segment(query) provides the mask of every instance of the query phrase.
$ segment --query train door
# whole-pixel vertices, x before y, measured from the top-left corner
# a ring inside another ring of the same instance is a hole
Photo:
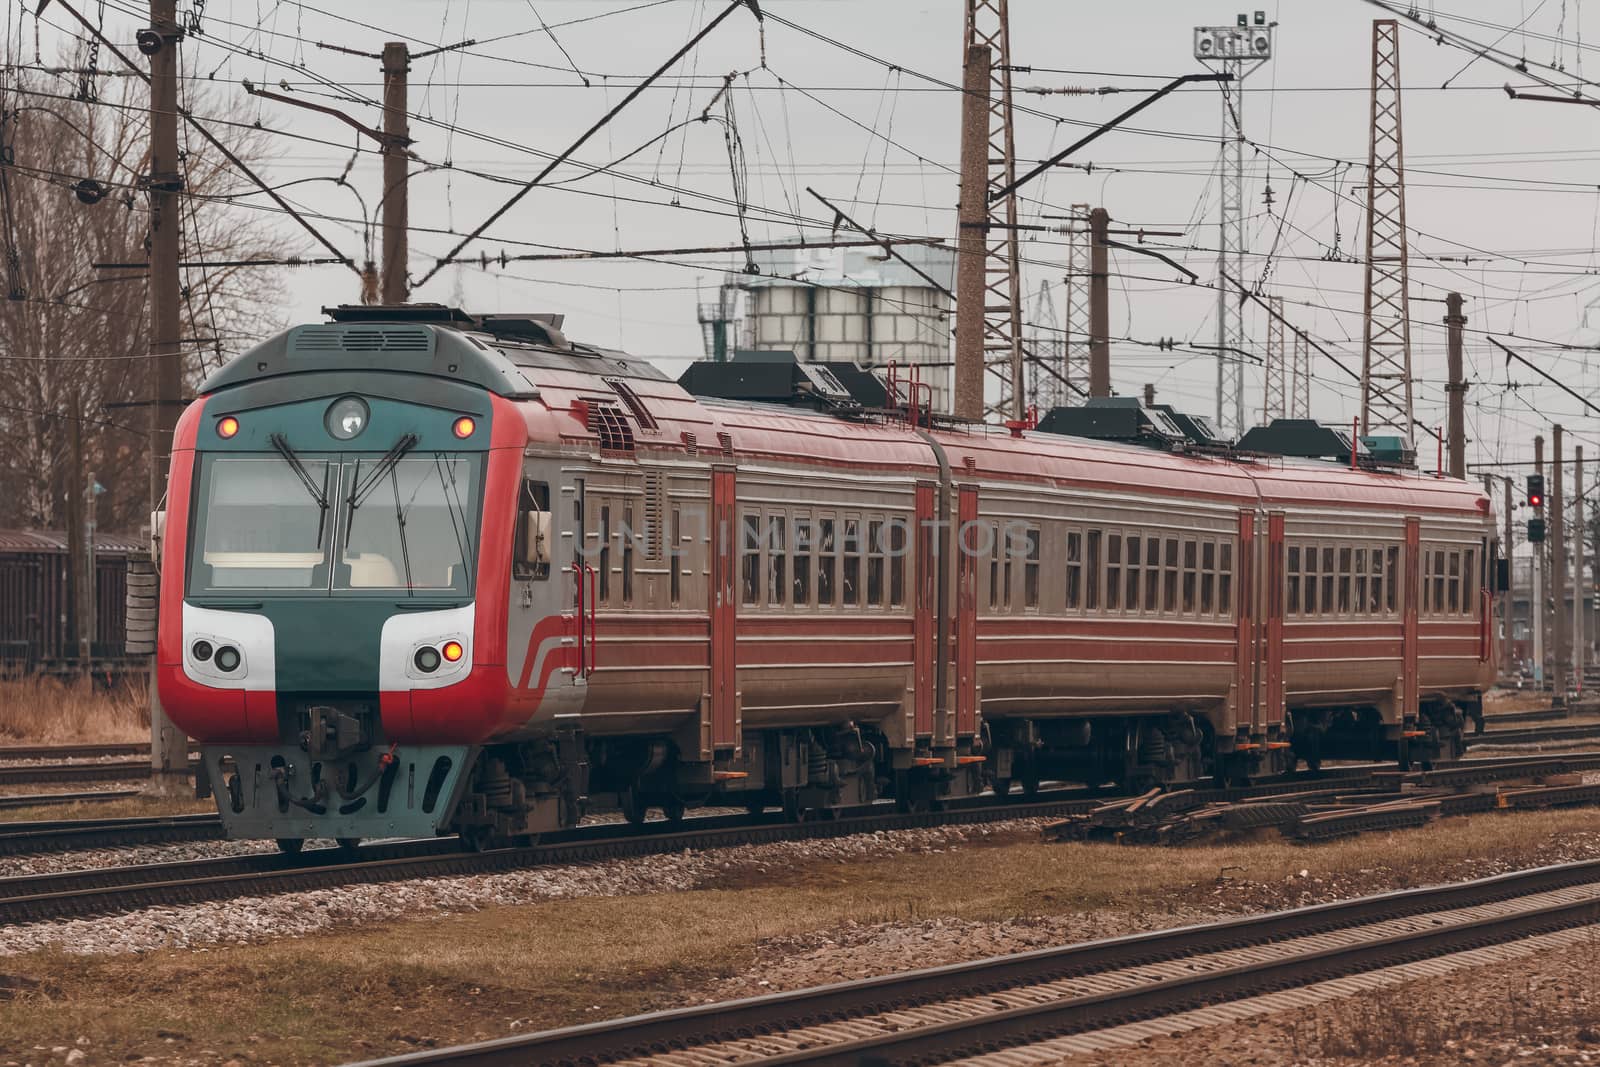
[[[1260,571],[1255,533],[1256,515],[1252,508],[1240,509],[1238,517],[1238,578],[1235,638],[1235,666],[1233,712],[1226,727],[1232,731],[1251,726],[1256,721],[1256,708],[1258,649],[1258,578]]]
[[[977,658],[977,598],[978,492],[976,486],[966,485],[958,488],[956,564],[955,735],[947,741],[954,745],[955,737],[970,736],[977,730],[978,706]]]
[[[915,552],[914,567],[915,580],[913,632],[914,652],[914,736],[918,742],[932,740],[937,692],[935,657],[938,634],[937,605],[937,562],[936,539],[938,528],[934,514],[937,486],[931,482],[921,482],[915,488],[915,532],[910,541]]]
[[[1404,593],[1402,647],[1403,662],[1402,673],[1397,690],[1396,721],[1402,723],[1416,716],[1418,710],[1419,688],[1419,613],[1421,590],[1420,519],[1409,516],[1405,521],[1405,540],[1403,573]]]
[[[1282,723],[1285,710],[1284,654],[1285,516],[1284,512],[1274,512],[1268,515],[1268,532],[1264,590],[1264,639],[1262,713],[1259,722],[1268,727]]]
[[[712,749],[738,749],[741,744],[741,715],[737,676],[737,590],[738,530],[735,511],[736,475],[732,467],[715,467],[712,472],[711,499],[711,579],[709,593],[709,703]]]

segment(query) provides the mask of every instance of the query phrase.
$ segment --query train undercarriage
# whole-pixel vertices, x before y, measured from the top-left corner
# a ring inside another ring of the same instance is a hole
[[[1189,713],[1032,719],[996,718],[960,750],[896,749],[873,724],[747,731],[739,755],[715,763],[683,760],[670,737],[587,737],[575,730],[498,746],[400,749],[336,709],[315,717],[290,745],[209,747],[203,752],[207,783],[215,783],[229,837],[273,837],[293,852],[309,837],[332,837],[351,845],[363,838],[454,833],[474,849],[521,843],[576,825],[588,812],[612,808],[637,825],[659,810],[669,823],[681,821],[691,808],[721,807],[780,811],[785,819],[830,818],[889,799],[904,813],[935,810],[951,800],[992,790],[998,799],[1030,800],[1045,782],[1072,782],[1133,792],[1194,782],[1228,786],[1305,767],[1313,775],[1329,759],[1392,759],[1404,770],[1462,756],[1465,723],[1482,717],[1481,698],[1427,701],[1399,727],[1384,724],[1376,707],[1301,709],[1265,735],[1219,736],[1206,715]]]

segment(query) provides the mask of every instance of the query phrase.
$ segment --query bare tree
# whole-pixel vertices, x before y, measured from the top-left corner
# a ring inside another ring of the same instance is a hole
[[[0,473],[0,527],[62,528],[67,518],[66,494],[81,490],[88,470],[107,489],[98,506],[102,529],[135,531],[147,517],[148,440],[145,431],[152,365],[148,352],[148,272],[142,268],[97,271],[95,263],[147,263],[148,203],[140,185],[149,157],[142,82],[116,79],[100,100],[85,100],[65,81],[27,72],[0,91],[0,152],[10,199],[10,230],[0,229],[0,259],[15,254],[6,284],[11,298],[0,303]],[[283,284],[274,268],[186,268],[184,283],[185,380],[192,390],[206,371],[277,327]],[[184,145],[185,186],[182,253],[185,262],[282,258],[289,249],[267,215],[238,206],[228,197],[242,185],[217,152],[195,137]],[[265,155],[265,133],[246,130],[233,133],[229,148],[248,161]],[[81,468],[72,463],[74,428],[81,428]]]

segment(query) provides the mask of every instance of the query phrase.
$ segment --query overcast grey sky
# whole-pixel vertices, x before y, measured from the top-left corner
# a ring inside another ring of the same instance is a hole
[[[803,191],[808,184],[884,231],[949,238],[954,232],[958,96],[914,75],[959,82],[962,0],[763,0],[764,9],[859,50],[861,56],[742,10],[579,153],[579,162],[524,199],[471,253],[735,244],[740,238],[723,127],[693,121],[606,174],[586,174],[703,112],[727,74],[749,178],[751,240],[781,239],[825,225],[826,212]],[[457,238],[487,217],[515,188],[470,172],[526,181],[725,5],[726,0],[403,0],[382,2],[208,0],[203,33],[182,45],[186,74],[216,80],[210,110],[311,139],[279,138],[264,171],[273,183],[340,171],[356,142],[349,128],[330,118],[245,96],[240,78],[290,89],[377,125],[378,63],[317,47],[317,42],[378,51],[385,39],[410,39],[416,49],[473,38],[482,43],[413,64],[414,151],[430,168],[412,179],[412,274],[419,278]],[[1444,422],[1442,296],[1452,287],[1466,294],[1469,327],[1558,341],[1600,339],[1600,310],[1583,330],[1585,303],[1600,293],[1594,249],[1600,193],[1594,174],[1600,118],[1593,109],[1510,100],[1501,87],[1515,75],[1407,29],[1402,54],[1418,421]],[[1364,190],[1372,19],[1384,13],[1361,0],[1273,0],[1266,13],[1279,22],[1276,57],[1247,81],[1244,129],[1263,151],[1248,153],[1249,279],[1259,279],[1275,246],[1265,291],[1284,296],[1287,314],[1351,365],[1360,367]],[[1017,87],[1114,86],[1130,92],[1072,96],[1019,93],[1016,132],[1019,158],[1040,160],[1140,98],[1137,90],[1200,68],[1190,55],[1193,26],[1231,23],[1242,5],[1181,0],[1011,0],[1013,63],[1062,70],[1016,74]],[[676,256],[672,261],[452,266],[414,294],[479,310],[561,310],[571,335],[651,357],[672,374],[701,353],[695,286],[710,294],[728,258]],[[1094,170],[1058,170],[1027,188],[1025,222],[1080,202],[1104,205],[1121,224],[1185,230],[1177,257],[1209,284],[1215,277],[1218,94],[1204,85],[1166,99],[1076,157]],[[1539,423],[1558,417],[1600,457],[1600,444],[1578,402],[1505,361],[1481,336],[1468,335],[1470,461],[1521,459]],[[1582,0],[1451,0],[1421,5],[1451,28],[1532,58],[1600,76],[1600,54],[1580,40]],[[1184,285],[1158,261],[1115,252],[1111,332],[1143,340],[1215,341],[1215,292]],[[1215,408],[1215,357],[1120,344],[1113,347],[1113,387],[1128,394],[1154,381],[1163,399],[1208,414]],[[355,276],[336,267],[295,271],[285,320],[314,320],[321,305],[358,299]],[[1344,422],[1357,412],[1356,385],[1318,356],[1313,414]],[[1029,312],[1042,282],[1059,288],[1065,247],[1043,236],[1023,244]],[[1529,346],[1527,353],[1587,397],[1597,383],[1587,354]],[[345,221],[361,214],[352,193],[323,183],[286,191],[298,206]],[[106,20],[116,40],[131,41],[139,3],[108,0]],[[328,219],[316,224],[349,255],[362,256],[362,226]],[[364,151],[351,176],[370,207],[380,196],[377,157]],[[1245,322],[1254,344],[1265,343],[1265,319],[1251,309]],[[1247,407],[1260,408],[1260,370],[1249,368]],[[46,35],[68,17],[48,12]]]

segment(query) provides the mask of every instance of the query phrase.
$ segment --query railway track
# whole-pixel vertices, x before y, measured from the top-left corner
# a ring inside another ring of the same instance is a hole
[[[0,746],[0,761],[29,760],[61,760],[118,757],[150,756],[150,742],[136,743],[102,743]]]
[[[87,761],[83,762],[57,762],[0,766],[0,786],[11,785],[68,782],[133,781],[148,779],[151,773],[151,766],[148,757],[140,759]],[[190,774],[198,764],[191,761]]]
[[[0,810],[115,801],[136,797],[140,792],[135,789],[115,789],[82,792],[22,794],[0,796]]]
[[[623,823],[594,824],[547,836],[539,845],[474,853],[461,852],[454,838],[378,843],[354,849],[317,848],[296,856],[262,853],[218,859],[99,868],[0,879],[0,925],[117,914],[142,908],[416,879],[504,872],[557,864],[592,862],[687,850],[699,850],[915,828],[1080,814],[1104,802],[1082,790],[1059,790],[1056,795],[1042,794],[1036,802],[999,804],[988,795],[953,804],[947,811],[917,814],[863,813],[833,820],[800,823],[784,822],[776,811],[754,818],[744,814],[697,817],[674,829],[661,822],[636,827]],[[60,823],[19,824],[0,835],[0,854],[221,838],[221,826],[214,815],[191,815],[146,819],[71,820]],[[1333,768],[1321,775],[1355,787],[1396,788],[1401,781],[1467,783],[1546,773],[1600,768],[1600,752],[1551,757],[1472,760],[1451,767],[1406,775],[1374,765]],[[1269,796],[1305,789],[1304,779],[1287,779],[1242,789],[1203,791],[1207,801]]]
[[[25,855],[74,850],[99,849],[223,839],[223,827],[217,814],[62,820],[0,823],[0,856]]]
[[[844,1067],[862,1064],[940,1063],[1012,1050],[991,1062],[1027,1063],[1023,1050],[1036,1045],[1041,1064],[1073,1051],[1073,1037],[1142,1020],[1156,1020],[1195,1009],[1600,922],[1600,860],[1524,871],[1471,882],[1383,894],[1300,909],[812,988],[367,1061],[355,1067],[590,1065],[674,1067],[727,1062]]]
[[[1567,725],[1551,725],[1514,729],[1488,730],[1480,734],[1467,734],[1466,739],[1469,746],[1497,745],[1512,745],[1561,742],[1576,740],[1586,740],[1600,737],[1600,723]]]

